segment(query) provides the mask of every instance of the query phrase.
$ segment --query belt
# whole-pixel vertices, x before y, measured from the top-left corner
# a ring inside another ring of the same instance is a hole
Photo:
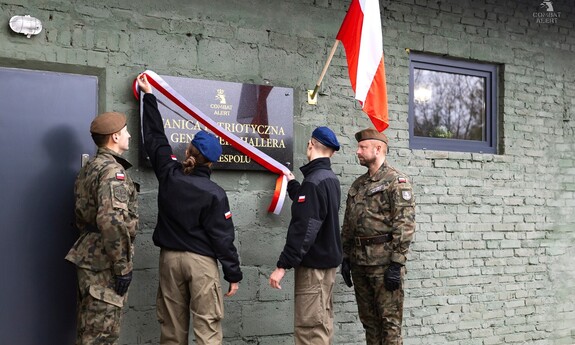
[[[100,233],[100,231],[96,225],[90,224],[86,224],[83,230],[87,232]]]
[[[375,244],[380,244],[390,242],[393,238],[393,237],[392,233],[388,233],[384,235],[383,235],[367,237],[355,237],[355,245],[360,246],[370,245]]]

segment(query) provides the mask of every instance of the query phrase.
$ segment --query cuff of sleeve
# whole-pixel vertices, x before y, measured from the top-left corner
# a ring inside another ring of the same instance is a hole
[[[243,273],[241,272],[238,273],[230,275],[224,275],[224,280],[225,280],[229,283],[239,283],[243,278]]]
[[[398,253],[393,253],[391,259],[392,262],[394,262],[398,263],[402,265],[406,265],[405,264],[407,260],[406,256]]]
[[[286,270],[291,268],[292,267],[288,267],[290,266],[284,263],[280,260],[279,259],[276,265],[277,268],[287,269]]]
[[[295,185],[299,185],[299,182],[295,179],[288,181],[288,187]]]
[[[120,276],[125,275],[132,271],[133,270],[133,266],[132,263],[127,263],[123,262],[125,263],[115,263],[113,269],[115,275]]]

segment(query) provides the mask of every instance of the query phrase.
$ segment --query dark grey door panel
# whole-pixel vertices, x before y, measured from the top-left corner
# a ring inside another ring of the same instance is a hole
[[[0,69],[0,344],[36,345],[41,344],[67,345],[75,342],[76,290],[75,267],[63,259],[77,235],[71,224],[73,220],[73,184],[81,163],[81,153],[94,154],[95,148],[89,134],[89,124],[97,113],[98,81],[96,77],[61,73],[5,68]]]

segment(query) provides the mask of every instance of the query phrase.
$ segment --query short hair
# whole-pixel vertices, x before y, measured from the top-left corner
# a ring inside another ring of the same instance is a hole
[[[97,147],[102,148],[100,147],[105,147],[108,143],[112,134],[100,134],[92,133],[92,138]]]
[[[313,137],[310,139],[314,141],[314,146],[317,146],[319,150],[320,151],[324,153],[328,153],[327,152],[331,153],[336,151],[334,148],[326,146],[318,140],[315,138]]]

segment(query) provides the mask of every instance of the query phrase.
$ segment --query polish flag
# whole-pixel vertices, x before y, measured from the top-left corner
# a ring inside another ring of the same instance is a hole
[[[388,126],[388,113],[386,84],[383,51],[381,19],[378,0],[352,0],[350,7],[346,15],[336,38],[344,44],[352,88],[355,93],[355,97],[360,103],[364,112],[368,115],[377,130],[383,132]]]

